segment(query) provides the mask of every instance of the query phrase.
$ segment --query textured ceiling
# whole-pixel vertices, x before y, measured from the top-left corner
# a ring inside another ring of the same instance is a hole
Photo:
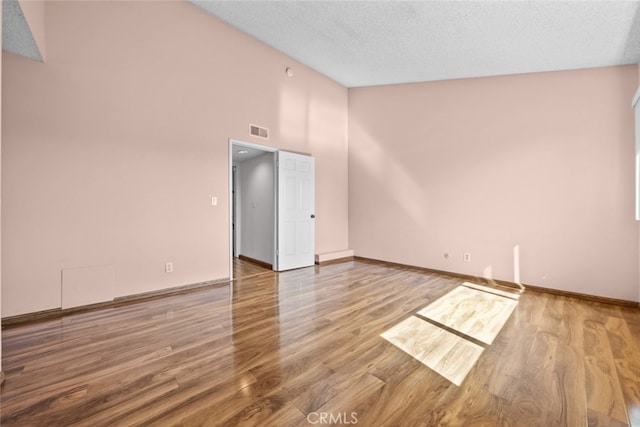
[[[211,1],[192,0],[191,2],[233,26],[344,85],[350,87],[560,70],[640,63],[640,1],[425,1],[419,2],[389,1],[365,2],[343,1]]]
[[[41,53],[34,39],[18,1],[16,0],[2,0],[2,50],[30,58],[35,60],[42,61]]]
[[[223,1],[191,0],[192,3],[304,64],[348,87],[585,68],[636,63],[640,62],[640,1],[363,1]],[[17,0],[3,0],[3,50],[38,60],[42,58]]]

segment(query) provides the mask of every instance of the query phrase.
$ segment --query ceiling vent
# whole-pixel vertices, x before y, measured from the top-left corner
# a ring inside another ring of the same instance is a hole
[[[269,131],[267,128],[263,128],[255,125],[250,125],[250,135],[265,139],[269,139]]]

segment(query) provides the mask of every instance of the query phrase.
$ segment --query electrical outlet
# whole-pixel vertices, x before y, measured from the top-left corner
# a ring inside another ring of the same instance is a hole
[[[171,262],[167,262],[165,265],[165,272],[168,273],[172,273],[173,271],[173,263]]]
[[[466,262],[470,262],[471,260],[471,254],[469,253],[465,253],[464,252],[463,259]]]

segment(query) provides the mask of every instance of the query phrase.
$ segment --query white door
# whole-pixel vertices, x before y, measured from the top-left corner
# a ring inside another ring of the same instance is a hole
[[[315,166],[314,157],[279,151],[277,165],[278,190],[276,255],[275,270],[281,271],[310,266],[314,265],[315,259],[314,251],[315,247]]]

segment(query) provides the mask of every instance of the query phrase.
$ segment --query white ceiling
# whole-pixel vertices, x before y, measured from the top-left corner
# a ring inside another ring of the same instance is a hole
[[[304,64],[348,87],[487,76],[620,65],[640,62],[640,1],[563,1],[559,0],[533,1],[348,1],[227,1],[191,0],[192,3]],[[40,53],[16,0],[3,0],[3,50],[41,61]]]
[[[42,56],[24,16],[23,12],[17,0],[2,0],[2,50],[36,60],[42,61]]]
[[[327,1],[216,1],[190,0],[197,6],[345,86],[350,87],[549,71],[640,63],[640,1],[634,1]]]

